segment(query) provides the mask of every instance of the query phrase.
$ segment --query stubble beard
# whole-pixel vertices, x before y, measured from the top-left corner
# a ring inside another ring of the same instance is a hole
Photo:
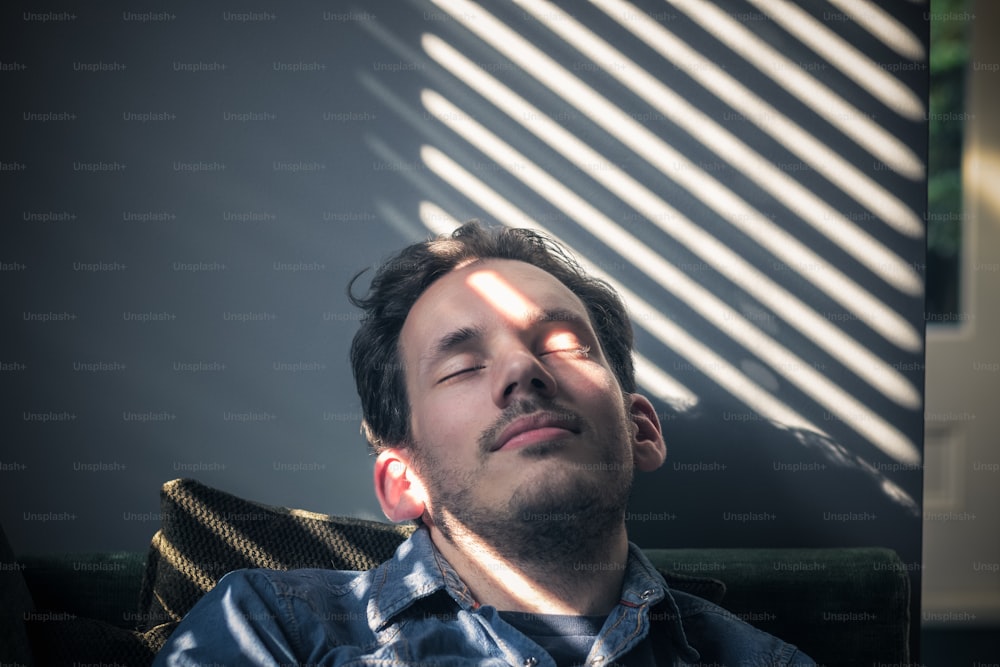
[[[490,466],[492,454],[483,449],[479,467],[472,471],[458,472],[447,468],[442,461],[428,460],[425,449],[416,444],[415,457],[432,501],[431,518],[443,537],[460,548],[474,549],[477,541],[507,560],[532,570],[549,570],[554,566],[568,567],[577,562],[598,562],[608,545],[609,538],[622,528],[633,476],[630,454],[623,444],[629,435],[624,419],[616,430],[619,443],[604,443],[600,462],[584,464],[567,463],[556,472],[555,477],[537,478],[514,489],[506,503],[488,505],[478,500],[475,491],[480,482],[492,474]],[[542,459],[556,455],[566,442],[538,443],[517,451],[516,466],[546,465]]]

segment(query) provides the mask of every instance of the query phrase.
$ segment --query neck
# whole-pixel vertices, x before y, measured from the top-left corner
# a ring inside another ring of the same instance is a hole
[[[448,538],[435,526],[429,525],[431,537],[435,545],[452,566],[480,604],[493,606],[499,610],[551,614],[582,615],[603,615],[609,613],[619,600],[628,554],[626,531],[623,523],[615,530],[601,534],[598,539],[587,539],[568,544],[551,545],[540,539],[536,549],[529,553],[509,553],[500,545],[492,545],[467,531],[450,530]]]

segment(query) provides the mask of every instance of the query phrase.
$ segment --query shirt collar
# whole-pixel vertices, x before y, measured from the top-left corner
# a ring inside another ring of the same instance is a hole
[[[425,526],[421,525],[410,537],[399,546],[391,559],[385,562],[373,571],[373,590],[368,603],[367,614],[369,625],[374,632],[379,632],[398,615],[416,602],[442,590],[446,591],[461,608],[472,609],[478,606],[468,589],[451,566],[436,549]]]
[[[682,623],[682,614],[663,577],[646,557],[638,546],[630,542],[628,559],[620,604],[627,606],[649,605],[649,621],[663,624],[656,630],[668,632],[671,641],[681,658],[692,663],[700,660],[699,653],[689,644]]]
[[[446,591],[462,609],[471,610],[479,607],[470,591],[451,566],[434,546],[426,527],[420,526],[396,551],[393,557],[373,571],[373,591],[368,603],[367,616],[370,628],[378,634],[399,614],[418,601],[442,590]],[[620,604],[629,607],[648,605],[652,620],[664,620],[673,644],[685,660],[698,660],[698,653],[688,642],[681,623],[681,614],[664,579],[636,545],[629,543],[629,551]]]

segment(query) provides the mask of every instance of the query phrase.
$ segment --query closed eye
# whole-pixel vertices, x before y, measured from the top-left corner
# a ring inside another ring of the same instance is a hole
[[[580,358],[589,358],[590,346],[586,345],[579,345],[573,347],[548,350],[543,352],[538,356],[541,356],[558,353],[567,353]]]
[[[483,364],[474,366],[458,370],[443,377],[437,381],[437,385],[445,382],[456,377],[485,368]]]

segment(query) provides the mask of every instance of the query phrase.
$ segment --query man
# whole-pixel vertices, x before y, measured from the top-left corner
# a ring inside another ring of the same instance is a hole
[[[665,460],[666,449],[654,406],[634,389],[631,326],[620,298],[604,283],[590,277],[553,242],[528,230],[483,227],[470,222],[448,236],[409,246],[379,269],[365,298],[350,298],[367,313],[352,345],[351,357],[364,415],[363,429],[376,454],[374,487],[384,513],[392,521],[417,520],[419,527],[390,560],[370,572],[248,570],[229,574],[196,605],[157,658],[157,665],[237,664],[396,665],[676,665],[806,665],[814,663],[795,648],[752,627],[705,600],[673,590],[627,538],[624,517],[634,471],[655,471]]]

